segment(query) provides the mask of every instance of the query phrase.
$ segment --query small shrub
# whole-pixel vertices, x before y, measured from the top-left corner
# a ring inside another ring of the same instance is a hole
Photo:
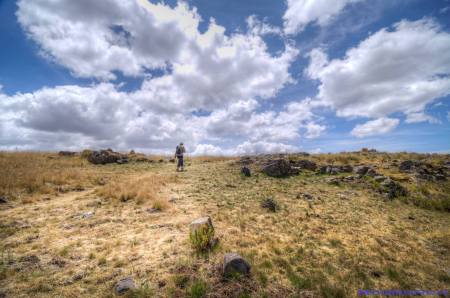
[[[195,298],[199,298],[206,297],[206,295],[208,291],[208,286],[206,282],[202,280],[198,280],[194,281],[187,292],[187,297]]]
[[[214,230],[212,227],[208,226],[203,226],[195,230],[190,232],[190,240],[191,244],[195,251],[200,252],[198,253],[204,252],[210,249],[211,247],[211,242],[214,236]]]
[[[174,276],[173,277],[173,281],[176,287],[184,289],[187,285],[190,279],[189,275],[185,274],[178,274]]]

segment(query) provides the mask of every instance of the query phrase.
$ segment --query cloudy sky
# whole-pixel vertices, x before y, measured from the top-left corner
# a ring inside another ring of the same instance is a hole
[[[0,0],[0,150],[74,150],[111,147],[117,150],[136,150],[151,153],[170,153],[178,142],[183,141],[191,154],[244,154],[299,151],[320,152],[350,151],[366,147],[389,151],[450,152],[450,0],[245,0],[192,0],[188,1],[108,0],[97,1],[85,0]]]

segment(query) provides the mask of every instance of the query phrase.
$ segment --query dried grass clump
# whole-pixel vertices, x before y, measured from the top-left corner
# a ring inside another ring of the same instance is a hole
[[[129,179],[124,181],[116,180],[111,182],[97,190],[97,194],[101,197],[114,201],[119,202],[135,201],[138,204],[149,203],[149,202],[153,203],[153,208],[160,210],[167,208],[167,203],[161,197],[160,191],[167,183],[175,181],[172,176],[151,175],[142,178]]]
[[[59,157],[55,154],[48,153],[28,152],[0,152],[0,195],[5,195],[13,198],[36,193],[51,193],[58,190],[57,186],[68,185],[76,186],[83,182],[92,178],[97,173],[86,171],[88,165],[86,161],[77,156],[66,158]]]

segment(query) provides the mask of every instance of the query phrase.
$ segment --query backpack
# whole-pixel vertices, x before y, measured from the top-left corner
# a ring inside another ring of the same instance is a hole
[[[179,156],[183,154],[182,150],[180,146],[177,146],[176,149],[176,155]]]

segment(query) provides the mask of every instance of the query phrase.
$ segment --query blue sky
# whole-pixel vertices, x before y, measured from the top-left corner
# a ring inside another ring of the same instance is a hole
[[[245,154],[300,151],[323,152],[350,151],[366,147],[389,151],[450,152],[450,1],[401,0],[395,1],[339,0],[333,2],[305,0],[271,1],[267,0],[229,1],[208,0],[179,2],[175,1],[109,0],[101,2],[60,0],[14,1],[0,0],[0,150],[74,150],[109,147],[117,149],[161,153],[170,152],[178,142],[184,141],[191,154]]]

